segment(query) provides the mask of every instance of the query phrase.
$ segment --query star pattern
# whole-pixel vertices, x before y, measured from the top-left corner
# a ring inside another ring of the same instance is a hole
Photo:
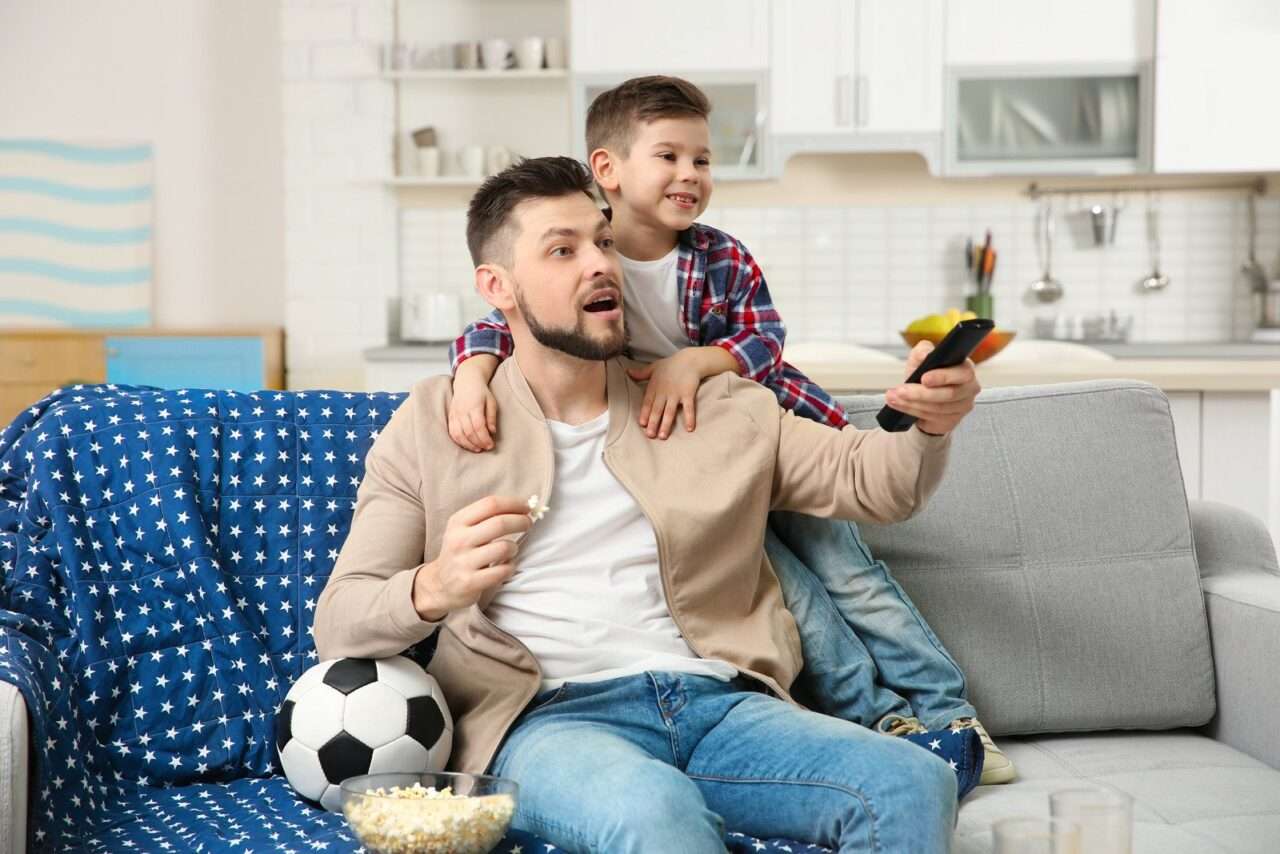
[[[310,630],[314,608],[350,525],[365,454],[405,395],[327,391],[245,393],[97,385],[61,388],[24,412],[0,436],[0,679],[20,687],[30,711],[36,758],[31,798],[35,808],[31,841],[35,850],[144,851],[362,851],[341,817],[299,800],[280,774],[274,746],[274,713],[294,680],[317,659]],[[513,831],[497,851],[509,854],[559,850],[533,836]],[[811,851],[816,847],[730,837],[733,851]],[[423,664],[432,650],[429,642],[411,653]]]

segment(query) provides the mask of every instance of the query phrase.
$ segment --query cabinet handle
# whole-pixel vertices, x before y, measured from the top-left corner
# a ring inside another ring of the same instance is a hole
[[[857,82],[857,123],[859,127],[865,127],[869,122],[869,77],[866,75],[858,75]]]
[[[851,105],[851,96],[850,85],[852,81],[852,75],[843,74],[836,77],[835,96],[836,100],[835,119],[836,127],[848,127],[851,123],[850,109]]]

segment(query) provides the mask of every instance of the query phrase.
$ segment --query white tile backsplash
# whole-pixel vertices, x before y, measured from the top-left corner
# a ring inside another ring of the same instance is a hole
[[[1131,340],[1217,341],[1246,338],[1252,328],[1250,296],[1237,271],[1248,250],[1244,198],[1187,193],[1160,199],[1161,268],[1173,281],[1164,292],[1143,293],[1137,283],[1150,272],[1152,262],[1146,243],[1146,200],[1130,197],[1118,223],[1116,244],[1098,247],[1077,242],[1089,229],[1074,230],[1067,208],[1084,210],[1094,198],[1055,202],[1057,223],[1052,270],[1066,292],[1054,305],[1032,302],[1026,288],[1044,269],[1036,234],[1037,205],[1032,202],[891,206],[760,208],[712,208],[702,219],[742,239],[761,267],[793,341],[819,339],[866,344],[897,343],[899,330],[916,317],[961,305],[972,289],[962,268],[965,239],[981,240],[989,227],[999,256],[993,288],[998,323],[1031,336],[1036,316],[1109,313],[1135,316]],[[404,210],[401,215],[401,281],[412,286],[460,290],[477,309],[485,306],[473,294],[463,232],[466,213],[460,209]],[[1258,258],[1272,268],[1280,254],[1280,199],[1259,201]]]

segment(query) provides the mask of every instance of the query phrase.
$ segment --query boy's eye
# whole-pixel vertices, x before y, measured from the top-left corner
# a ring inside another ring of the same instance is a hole
[[[555,247],[551,252],[552,256],[562,257],[566,256],[572,252],[568,247],[561,246],[559,247]]]
[[[701,166],[709,166],[710,162],[708,158],[700,158],[696,161],[696,165]]]
[[[670,153],[663,153],[658,156],[667,160],[673,161],[676,159],[674,154]]]
[[[614,239],[607,237],[600,240],[599,245],[601,248],[608,249],[612,248],[614,245]]]

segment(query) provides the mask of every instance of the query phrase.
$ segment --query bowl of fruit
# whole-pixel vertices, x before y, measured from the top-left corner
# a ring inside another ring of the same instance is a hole
[[[956,324],[963,320],[978,317],[974,312],[952,308],[942,314],[931,314],[912,321],[900,335],[909,347],[913,347],[920,341],[930,341],[936,346]],[[1004,349],[1015,336],[1017,331],[996,328],[990,331],[969,357],[976,365],[992,357]]]

